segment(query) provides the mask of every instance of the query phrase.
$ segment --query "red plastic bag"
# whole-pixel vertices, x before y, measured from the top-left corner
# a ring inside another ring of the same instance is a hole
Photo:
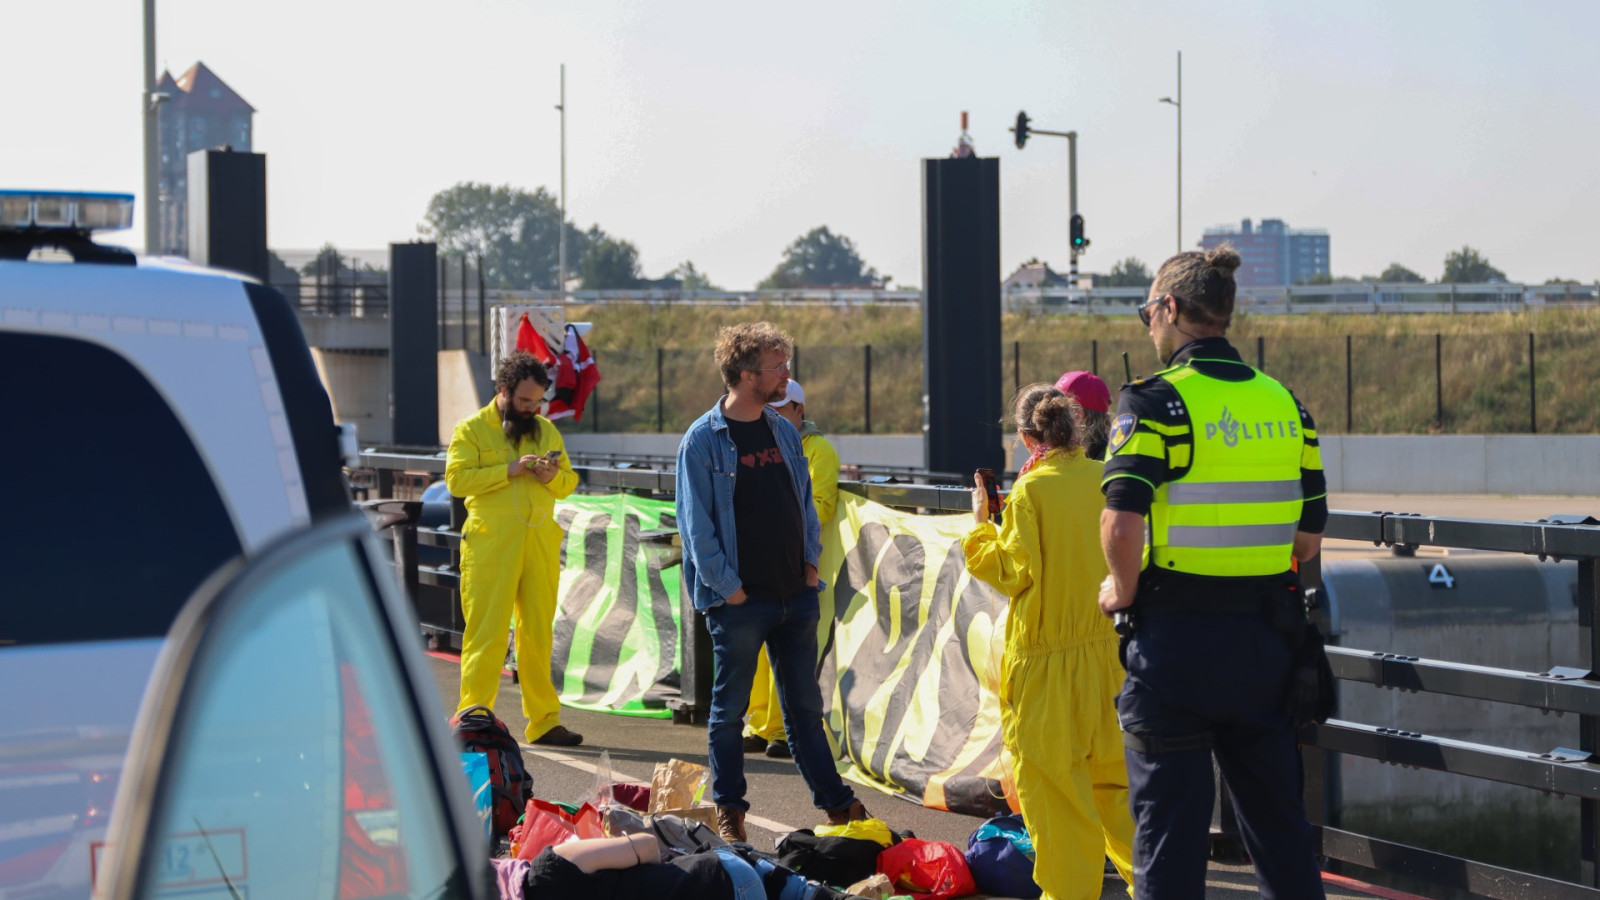
[[[888,877],[897,891],[907,891],[919,900],[947,900],[976,893],[976,886],[962,850],[949,842],[913,839],[902,841],[882,851],[877,860],[877,871]]]
[[[516,859],[532,860],[544,849],[573,839],[576,835],[576,827],[559,808],[533,798],[527,805],[523,822],[512,829],[511,839],[517,846]]]
[[[511,840],[518,846],[517,858],[531,860],[545,848],[573,839],[601,838],[606,837],[600,813],[592,804],[585,803],[573,814],[556,804],[532,797],[527,804],[522,824],[514,827],[510,833]]]

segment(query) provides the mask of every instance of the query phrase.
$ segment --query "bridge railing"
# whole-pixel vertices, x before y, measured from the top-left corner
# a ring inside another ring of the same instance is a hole
[[[1407,547],[1426,546],[1518,553],[1577,561],[1578,656],[1574,666],[1555,666],[1543,672],[1518,671],[1397,654],[1386,650],[1329,646],[1330,665],[1339,680],[1385,688],[1513,704],[1577,717],[1580,746],[1539,752],[1436,737],[1407,729],[1404,722],[1362,723],[1335,718],[1303,729],[1300,738],[1306,776],[1305,799],[1324,857],[1501,900],[1600,898],[1600,736],[1600,680],[1594,668],[1600,657],[1600,529],[1590,520],[1555,518],[1529,523],[1375,513],[1332,511],[1325,537]],[[1326,776],[1335,753],[1365,757],[1386,763],[1479,778],[1579,799],[1579,881],[1573,882],[1523,872],[1346,830],[1333,823]],[[425,584],[457,592],[462,509],[458,500],[450,527],[418,527],[413,501],[410,518],[394,508],[397,567],[409,588]],[[840,488],[887,506],[945,513],[971,510],[968,488],[944,485],[882,481],[840,482]],[[711,663],[708,639],[690,604],[682,610],[686,627],[682,679],[684,719],[697,720],[709,709]],[[664,469],[575,466],[587,490],[627,490],[669,496],[675,489],[675,473]],[[397,472],[443,475],[443,455],[367,452],[360,462],[377,474],[375,494],[391,496]],[[451,564],[430,567],[416,562],[419,545],[451,551]],[[1301,572],[1310,587],[1321,581],[1315,560]]]
[[[1337,679],[1385,688],[1511,704],[1578,717],[1579,748],[1556,747],[1540,752],[1454,740],[1408,730],[1403,723],[1357,723],[1336,718],[1305,728],[1300,735],[1306,774],[1306,799],[1325,857],[1497,899],[1600,897],[1600,873],[1597,869],[1597,838],[1600,834],[1600,769],[1594,753],[1600,748],[1600,684],[1595,671],[1600,635],[1595,626],[1600,607],[1600,584],[1596,578],[1600,549],[1600,531],[1591,520],[1559,517],[1528,523],[1376,513],[1332,512],[1325,536],[1392,546],[1427,546],[1528,554],[1577,561],[1578,658],[1575,666],[1555,666],[1544,672],[1524,672],[1396,654],[1382,650],[1328,647],[1330,662]],[[1402,766],[1490,780],[1546,793],[1579,798],[1579,879],[1577,883],[1527,873],[1344,830],[1330,822],[1324,782],[1329,753],[1349,754]]]

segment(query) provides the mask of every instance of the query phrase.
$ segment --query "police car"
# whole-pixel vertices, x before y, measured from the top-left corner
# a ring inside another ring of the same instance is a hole
[[[294,312],[277,292],[244,278],[94,243],[94,232],[131,226],[131,195],[0,191],[0,455],[6,525],[0,538],[0,896],[8,899],[154,896],[285,897],[491,897],[482,827],[470,810],[441,707],[415,641],[415,621],[366,519],[353,510],[343,481],[339,433]]]

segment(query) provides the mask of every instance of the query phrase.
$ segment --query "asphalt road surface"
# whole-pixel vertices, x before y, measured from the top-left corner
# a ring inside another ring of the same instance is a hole
[[[602,754],[607,756],[614,779],[649,784],[655,764],[675,757],[706,766],[706,737],[704,725],[676,725],[670,720],[644,719],[563,708],[561,723],[585,736],[583,745],[572,748],[551,748],[524,743],[525,762],[534,779],[534,795],[540,798],[577,803],[592,795]],[[751,810],[746,822],[749,839],[759,849],[772,849],[774,840],[783,833],[824,823],[826,818],[813,806],[809,792],[791,760],[770,759],[762,755],[746,755],[746,772]],[[981,819],[922,807],[859,784],[851,784],[870,812],[897,830],[911,830],[918,838],[947,841],[964,849],[969,834],[981,824]],[[1208,883],[1207,900],[1239,900],[1258,896],[1250,868],[1213,866]],[[515,737],[521,738],[527,721],[520,712],[519,687],[506,675],[494,708]],[[444,707],[453,709],[458,699],[459,666],[453,658],[435,656],[429,660]],[[1126,885],[1115,875],[1107,875],[1102,900],[1126,898]],[[1328,884],[1328,897],[1340,900],[1372,896],[1337,884]]]

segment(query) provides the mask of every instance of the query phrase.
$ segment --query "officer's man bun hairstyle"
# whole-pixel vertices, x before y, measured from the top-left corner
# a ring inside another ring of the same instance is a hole
[[[1236,288],[1234,273],[1241,263],[1241,257],[1231,244],[1223,244],[1206,252],[1191,251],[1175,255],[1162,264],[1156,275],[1154,287],[1158,293],[1172,295],[1180,299],[1180,316],[1201,325],[1226,329],[1230,324],[1235,302]]]
[[[496,391],[504,393],[509,396],[523,380],[530,378],[547,390],[551,382],[549,374],[544,364],[532,355],[523,350],[516,350],[501,359],[496,369],[494,381]]]
[[[1050,384],[1041,382],[1025,386],[1017,394],[1013,402],[1012,420],[1019,431],[1054,448],[1065,448],[1074,443],[1076,430],[1075,423],[1082,414],[1076,401]]]
[[[714,358],[726,386],[731,388],[740,384],[742,372],[755,370],[761,366],[763,356],[773,350],[780,350],[786,355],[792,354],[793,341],[789,335],[769,322],[748,322],[724,327],[719,331]]]

